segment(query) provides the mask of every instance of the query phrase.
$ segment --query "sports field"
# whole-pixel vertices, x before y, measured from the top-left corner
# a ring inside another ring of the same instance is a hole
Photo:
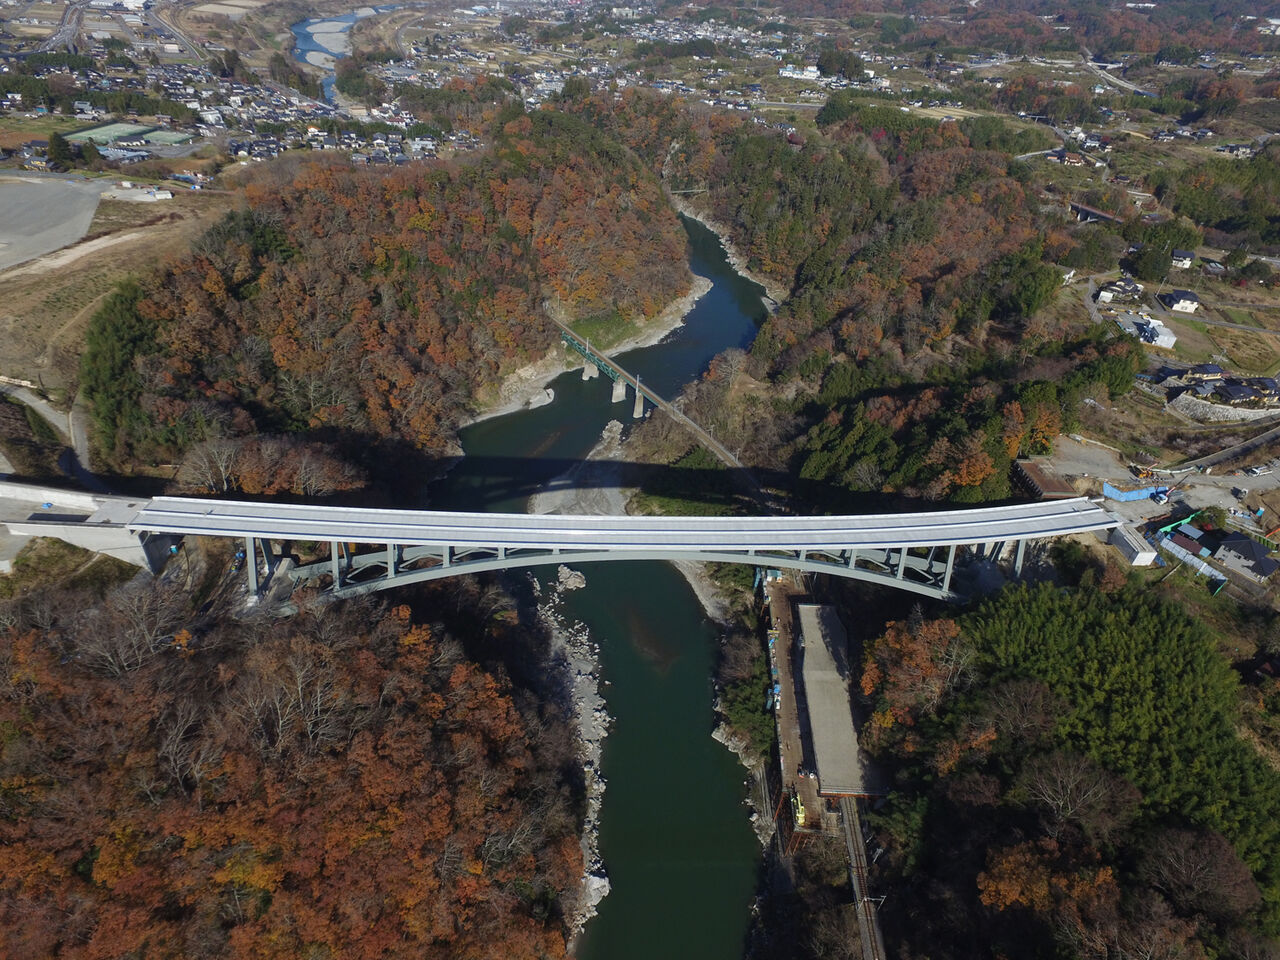
[[[125,123],[110,123],[79,131],[75,133],[67,135],[66,139],[72,142],[84,142],[90,140],[102,145],[109,145],[120,139],[132,137],[154,130],[153,126]]]

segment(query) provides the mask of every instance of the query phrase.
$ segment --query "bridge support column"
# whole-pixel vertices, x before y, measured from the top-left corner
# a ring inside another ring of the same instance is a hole
[[[1025,553],[1026,539],[1019,539],[1017,543],[1016,551],[1014,560],[1013,571],[1015,576],[1021,576]]]
[[[636,392],[633,410],[633,419],[640,419],[644,417],[644,395],[641,389],[639,377],[637,375],[635,387]]]
[[[588,360],[584,362],[582,374],[582,379],[584,382],[592,379],[599,375],[599,369],[592,361]]]
[[[256,539],[252,537],[245,537],[245,561],[248,578],[250,596],[256,598],[259,594],[259,585],[257,561],[257,548]]]
[[[616,403],[626,400],[627,390],[627,385],[625,380],[619,378],[613,382],[612,389],[612,395],[611,402]]]
[[[396,573],[396,544],[387,543],[387,572],[386,574],[388,578],[394,577]]]
[[[336,591],[341,588],[342,582],[339,555],[339,543],[336,541],[330,541],[330,563],[333,582],[332,589]]]
[[[957,548],[954,544],[949,547],[944,575],[942,585],[944,593],[949,592],[949,586],[954,566],[954,561]]]

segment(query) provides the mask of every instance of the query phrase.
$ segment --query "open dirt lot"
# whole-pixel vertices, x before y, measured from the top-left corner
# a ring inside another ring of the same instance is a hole
[[[78,241],[86,233],[95,213],[101,193],[110,187],[110,181],[85,182],[51,178],[2,177],[0,181],[0,272]]]
[[[0,374],[38,381],[54,391],[73,385],[84,330],[94,310],[119,279],[129,276],[145,277],[168,257],[178,255],[233,204],[233,197],[211,193],[184,193],[158,204],[127,203],[117,200],[103,199],[89,227],[87,239],[0,273]]]

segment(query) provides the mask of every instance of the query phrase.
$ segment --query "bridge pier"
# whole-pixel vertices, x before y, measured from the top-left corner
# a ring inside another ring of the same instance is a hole
[[[644,395],[641,389],[639,376],[637,376],[635,385],[636,391],[633,409],[633,419],[641,419],[645,416],[644,403]]]
[[[598,376],[600,372],[598,367],[589,360],[584,363],[582,374],[582,381],[588,381]]]
[[[627,385],[625,380],[619,378],[612,383],[612,395],[611,402],[616,403],[626,400],[627,390]]]
[[[246,568],[250,596],[256,598],[262,595],[270,585],[273,577],[283,558],[273,552],[270,539],[245,536],[244,561]],[[265,569],[264,575],[260,575],[258,564],[260,550]]]
[[[245,537],[245,562],[247,570],[250,596],[256,598],[259,594],[259,583],[257,563],[257,549],[256,538]]]

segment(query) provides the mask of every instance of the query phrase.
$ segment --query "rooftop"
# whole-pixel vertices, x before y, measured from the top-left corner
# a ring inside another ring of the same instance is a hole
[[[863,796],[869,792],[861,759],[849,699],[846,633],[833,605],[797,604],[801,640],[803,645],[802,680],[807,706],[820,794],[827,796]]]

